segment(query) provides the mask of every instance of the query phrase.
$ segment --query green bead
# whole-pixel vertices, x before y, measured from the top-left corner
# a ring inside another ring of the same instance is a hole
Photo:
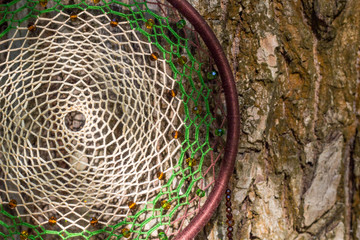
[[[207,77],[210,81],[211,80],[215,79],[218,75],[218,72],[214,70],[212,71],[207,74]]]
[[[164,232],[160,232],[159,235],[159,240],[168,240],[168,238]]]
[[[205,191],[201,189],[198,189],[196,192],[196,194],[200,197],[204,197],[205,195]]]
[[[225,131],[222,129],[218,129],[215,131],[215,134],[216,136],[220,136],[224,135]]]
[[[183,19],[182,19],[178,21],[176,25],[178,29],[181,29],[185,27],[186,23],[187,22]]]

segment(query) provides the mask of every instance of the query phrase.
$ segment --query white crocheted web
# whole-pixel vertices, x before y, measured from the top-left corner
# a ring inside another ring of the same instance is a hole
[[[160,170],[170,177],[179,155],[180,147],[179,140],[171,138],[171,132],[182,127],[184,123],[181,116],[184,110],[181,101],[176,97],[172,99],[167,97],[169,90],[175,88],[175,81],[159,50],[147,41],[142,35],[131,29],[128,22],[119,22],[117,26],[111,27],[109,18],[106,14],[93,15],[89,12],[84,11],[78,14],[76,21],[72,21],[67,13],[59,12],[55,17],[47,18],[44,14],[34,22],[38,34],[28,31],[27,26],[18,27],[10,37],[0,43],[0,55],[10,50],[5,62],[0,63],[0,170],[3,174],[0,178],[0,195],[3,201],[16,200],[19,204],[15,210],[17,216],[26,219],[34,225],[45,225],[51,216],[56,216],[57,222],[55,229],[65,229],[72,232],[78,232],[91,227],[89,219],[96,216],[100,224],[113,225],[123,220],[131,213],[127,203],[131,200],[140,205],[148,203],[162,186],[156,175]],[[148,56],[153,52],[160,53],[159,60],[151,61]]]
[[[45,240],[64,239],[87,240],[120,239],[127,236],[133,239],[158,239],[165,234],[170,239],[184,229],[199,212],[214,186],[225,144],[225,128],[226,116],[224,95],[214,62],[195,29],[176,10],[162,0],[143,1],[134,0],[114,1],[56,0],[36,2],[29,0],[14,1],[6,6],[0,4],[0,11],[7,12],[6,23],[0,25],[0,237],[17,239],[24,230],[31,238]]]

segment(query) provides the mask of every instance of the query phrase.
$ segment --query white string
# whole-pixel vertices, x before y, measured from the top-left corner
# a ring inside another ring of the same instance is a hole
[[[60,12],[54,18],[39,17],[35,23],[37,29],[34,33],[27,30],[26,26],[17,29],[13,35],[26,31],[26,37],[17,39],[12,37],[0,42],[0,46],[9,45],[8,49],[20,52],[12,61],[8,56],[7,61],[0,64],[0,113],[0,168],[5,174],[0,192],[2,203],[15,198],[19,204],[16,210],[19,217],[29,216],[36,225],[44,225],[53,214],[58,218],[58,227],[74,232],[78,232],[89,227],[89,218],[96,216],[101,224],[111,225],[131,214],[126,202],[131,199],[140,205],[148,203],[161,186],[156,177],[156,171],[166,172],[169,177],[174,169],[174,158],[179,158],[180,146],[178,140],[174,140],[169,136],[172,130],[181,128],[184,124],[180,114],[182,106],[181,101],[175,100],[170,104],[165,95],[176,85],[168,66],[162,56],[157,62],[151,62],[148,57],[151,53],[160,51],[134,30],[130,29],[128,22],[119,22],[116,28],[109,27],[110,19],[105,15],[94,15],[84,10],[75,21],[71,21],[66,13]],[[70,126],[66,122],[71,112],[77,120]],[[12,49],[13,41],[23,42],[22,47],[18,49]],[[84,122],[82,128],[75,132],[71,127],[80,126]]]

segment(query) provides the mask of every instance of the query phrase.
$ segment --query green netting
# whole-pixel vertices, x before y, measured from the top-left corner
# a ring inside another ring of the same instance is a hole
[[[0,215],[0,236],[5,239],[15,239],[19,236],[30,239],[120,239],[130,237],[134,239],[165,239],[179,233],[198,212],[212,189],[222,151],[225,113],[221,88],[209,54],[204,50],[197,34],[173,8],[159,1],[50,1],[14,0],[0,5],[0,66],[0,166],[1,170],[0,181],[1,210]],[[103,122],[97,124],[90,138],[100,138],[101,143],[93,149],[85,145],[78,156],[73,149],[84,145],[72,143],[78,136],[65,138],[63,129],[57,126],[57,119],[47,111],[62,111],[62,103],[70,103],[72,95],[88,97],[87,90],[100,93],[85,115],[86,119],[102,118]],[[91,190],[90,197],[70,192],[77,187]],[[73,41],[74,55],[60,47],[69,41]],[[52,80],[53,76],[65,73],[71,77],[64,77],[60,80]],[[131,76],[132,80],[117,86],[119,80]],[[8,202],[17,198],[17,206],[11,209]],[[49,225],[48,221],[51,216],[56,216],[55,226]],[[149,59],[154,51],[159,55],[159,60]],[[104,45],[96,54],[92,54],[97,45]],[[77,93],[66,94],[72,88],[79,88]],[[42,67],[37,66],[39,59],[45,58]],[[100,159],[94,152],[105,151]],[[119,127],[126,137],[116,134]],[[157,179],[162,172],[166,178],[161,180]],[[84,54],[79,52],[84,41]],[[152,101],[162,106],[150,106]],[[56,138],[50,135],[53,127]],[[130,117],[121,117],[128,111]],[[140,144],[144,144],[143,150],[139,150]],[[132,202],[137,206],[129,209]],[[117,114],[119,107],[124,112]],[[42,131],[48,132],[41,138]],[[110,27],[111,19],[115,24]],[[95,194],[97,187],[100,194]]]

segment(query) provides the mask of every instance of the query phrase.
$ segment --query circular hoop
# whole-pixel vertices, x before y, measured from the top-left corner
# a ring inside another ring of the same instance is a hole
[[[227,111],[228,127],[227,143],[226,143],[224,159],[221,164],[221,168],[215,183],[214,189],[201,209],[199,214],[195,216],[188,226],[174,239],[192,239],[197,235],[209,220],[218,206],[220,202],[228,182],[233,171],[236,157],[239,138],[240,122],[238,99],[233,75],[230,66],[219,42],[215,35],[209,26],[197,11],[185,0],[168,0],[168,2],[187,18],[190,23],[194,26],[196,30],[202,38],[208,48],[214,59],[219,71],[225,93]]]

